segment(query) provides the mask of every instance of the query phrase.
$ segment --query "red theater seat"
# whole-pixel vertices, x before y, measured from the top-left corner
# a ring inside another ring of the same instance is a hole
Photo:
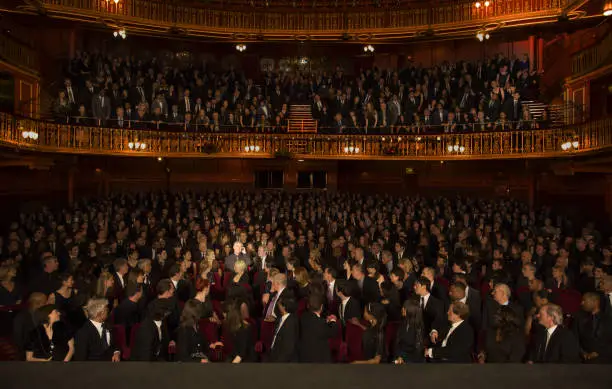
[[[398,330],[402,322],[396,321],[388,322],[385,328],[385,344],[387,355],[392,355],[395,342]]]
[[[122,325],[113,325],[112,332],[116,346],[119,348],[124,359],[126,359],[129,357],[130,353],[126,335],[126,328]]]
[[[363,359],[362,346],[362,341],[363,329],[360,327],[351,323],[346,323],[345,339],[347,347],[347,360],[349,363],[355,361]]]

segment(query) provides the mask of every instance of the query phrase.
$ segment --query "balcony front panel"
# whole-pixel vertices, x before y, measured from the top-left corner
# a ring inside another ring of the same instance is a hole
[[[103,21],[108,24],[119,23],[136,30],[158,32],[162,29],[177,28],[184,29],[184,34],[239,39],[254,39],[262,35],[272,38],[289,38],[301,40],[320,39],[330,36],[337,38],[344,33],[352,34],[351,39],[391,39],[395,37],[416,36],[423,34],[429,29],[433,29],[439,35],[471,33],[470,28],[481,28],[485,25],[492,29],[514,25],[524,25],[552,20],[559,15],[570,0],[515,0],[493,1],[491,6],[476,8],[473,2],[456,2],[428,6],[420,2],[409,8],[383,9],[377,8],[369,9],[349,7],[345,9],[322,9],[317,12],[311,8],[279,10],[272,8],[235,7],[217,8],[213,5],[204,8],[158,1],[140,0],[122,0],[116,5],[114,1],[100,0],[42,0],[43,5],[51,16],[84,20],[94,22]]]
[[[96,154],[116,156],[164,157],[181,158],[265,158],[284,157],[306,159],[448,160],[534,158],[546,158],[569,157],[574,155],[602,150],[612,146],[612,120],[593,122],[567,128],[527,131],[481,132],[446,134],[373,135],[273,134],[171,132],[165,131],[88,127],[65,125],[29,119],[18,119],[2,113],[0,124],[0,145],[41,152],[77,154]]]

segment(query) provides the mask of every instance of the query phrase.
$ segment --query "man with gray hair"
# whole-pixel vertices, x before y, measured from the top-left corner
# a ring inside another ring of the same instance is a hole
[[[244,261],[247,266],[251,266],[252,262],[251,258],[247,255],[243,245],[240,241],[236,241],[233,246],[233,253],[225,258],[225,267],[226,271],[233,272],[235,262],[240,259]]]
[[[501,283],[496,283],[492,291],[492,299],[488,299],[485,303],[485,312],[483,316],[483,324],[482,328],[492,330],[495,323],[495,316],[501,306],[507,306],[513,310],[521,323],[524,323],[525,317],[524,311],[521,305],[510,300],[511,296],[511,291],[507,284]]]
[[[538,322],[546,329],[535,336],[537,337],[529,354],[528,363],[580,363],[580,348],[577,340],[571,331],[563,327],[563,313],[560,306],[552,304],[542,306],[538,314]]]
[[[104,298],[91,298],[86,305],[85,310],[88,320],[75,335],[75,346],[74,361],[108,361],[119,362],[121,355],[119,349],[115,346],[112,334],[107,328],[105,323],[108,317],[109,312],[108,305],[108,300]]]

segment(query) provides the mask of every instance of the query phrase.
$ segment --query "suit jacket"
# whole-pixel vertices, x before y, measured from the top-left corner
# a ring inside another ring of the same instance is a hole
[[[474,332],[467,321],[464,321],[460,324],[459,324],[448,338],[445,347],[437,347],[433,348],[432,353],[433,358],[447,362],[456,363],[471,363],[474,339]],[[448,325],[443,332],[439,334],[440,345],[446,337],[451,327],[452,326]]]
[[[123,276],[123,284],[122,286],[121,280],[120,282],[119,275],[115,272],[113,272],[113,274],[114,284],[112,289],[113,291],[113,297],[121,301],[124,299],[125,295],[125,287],[123,285],[126,285],[127,287],[127,276]]]
[[[319,317],[314,313],[309,311],[302,314],[300,321],[299,361],[305,363],[331,363],[332,359],[329,344],[329,340],[336,335],[338,330],[337,323],[328,323],[324,317]]]
[[[193,114],[195,114],[194,110],[195,106],[194,102],[190,97],[186,103],[186,100],[184,96],[179,99],[178,100],[179,112],[184,115],[187,111],[187,107],[189,107],[189,111]]]
[[[151,104],[151,108],[150,111],[153,112],[154,112],[156,108],[160,108],[161,110],[162,115],[167,116],[168,114],[168,103],[164,100],[160,101],[156,100]]]
[[[498,310],[500,306],[495,300],[489,296],[485,302],[485,311],[483,317],[482,329],[492,329],[494,324],[494,317]],[[521,323],[524,323],[525,317],[523,308],[519,303],[509,302],[508,306],[514,311]]]
[[[487,331],[485,347],[486,359],[487,363],[520,363],[522,362],[526,352],[526,346],[523,331],[519,331],[512,335],[498,342],[497,339],[497,331]]]
[[[125,326],[128,331],[135,324],[140,322],[142,317],[141,306],[139,303],[132,302],[132,301],[126,298],[115,308],[113,314],[113,318],[114,324],[119,325]]]
[[[162,361],[167,359],[167,353],[169,340],[167,328],[162,321],[161,330],[162,335],[160,340],[158,328],[152,319],[146,319],[136,333],[135,343],[131,351],[131,360],[136,361]]]
[[[357,280],[353,279],[351,280],[353,284],[353,289],[355,293],[355,297],[357,297],[362,304],[364,306],[370,303],[376,302],[380,302],[380,293],[378,283],[373,279],[367,276],[363,280],[363,284],[362,288],[359,288]]]
[[[577,340],[570,331],[560,326],[558,326],[549,339],[548,346],[546,346],[547,331],[543,330],[536,334],[533,346],[530,351],[529,360],[538,363],[580,363],[580,348]]]
[[[430,294],[429,298],[423,312],[423,317],[426,333],[428,333],[433,329],[440,331],[446,324],[446,317],[443,302],[439,300]]]
[[[289,314],[281,326],[282,317],[277,318],[275,333],[275,335],[268,359],[269,362],[278,363],[298,362],[298,356],[299,324],[297,314]]]
[[[595,316],[580,310],[574,317],[573,323],[573,332],[579,342],[580,348],[582,352],[596,352],[600,355],[598,357],[587,361],[587,363],[612,363],[612,316],[601,313]]]
[[[479,291],[471,287],[468,287],[469,289],[467,300],[466,302],[469,308],[470,312],[470,317],[469,321],[471,325],[475,331],[479,331],[482,326],[482,301],[481,296]]]
[[[357,319],[361,318],[361,306],[358,300],[353,297],[350,297],[347,302],[343,313],[343,306],[341,301],[338,306],[339,313],[338,317],[344,324],[348,322],[353,318],[357,318]]]
[[[108,96],[99,97],[101,96],[94,96],[92,100],[92,113],[95,118],[104,120],[108,120],[111,115],[111,102]],[[104,104],[101,104],[103,100]]]
[[[73,358],[76,361],[111,361],[114,353],[119,350],[116,346],[111,331],[106,330],[110,338],[110,342],[108,342],[108,347],[105,346],[101,337],[97,329],[91,321],[87,320],[85,324],[81,328],[75,335],[75,352]]]

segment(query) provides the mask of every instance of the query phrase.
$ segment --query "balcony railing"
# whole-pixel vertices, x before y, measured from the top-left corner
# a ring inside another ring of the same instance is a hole
[[[0,114],[0,144],[34,151],[81,154],[95,154],[152,157],[221,157],[230,158],[243,157],[272,158],[276,156],[293,156],[306,159],[405,159],[419,160],[494,159],[560,157],[600,150],[612,146],[612,120],[592,122],[571,127],[544,130],[464,133],[456,134],[362,135],[284,134],[231,134],[157,131],[153,130],[119,129],[66,125],[31,119],[22,119],[6,114]]]
[[[571,61],[572,76],[579,76],[594,70],[603,64],[605,60],[611,56],[612,50],[612,31],[609,31],[605,37],[597,44],[579,52],[572,56]]]
[[[31,71],[36,71],[39,69],[38,62],[38,56],[36,51],[14,40],[3,34],[0,34],[0,59],[3,59],[12,64]]]
[[[229,3],[223,8],[213,5],[199,7],[172,2],[155,0],[122,0],[116,5],[114,1],[100,0],[41,0],[44,6],[49,11],[62,12],[64,17],[93,16],[121,20],[132,23],[149,23],[148,28],[153,27],[151,21],[158,25],[177,26],[194,30],[210,32],[214,30],[227,33],[252,33],[261,34],[267,31],[292,32],[298,35],[327,32],[371,32],[383,29],[413,28],[425,29],[437,25],[450,25],[470,23],[485,23],[507,19],[513,21],[558,15],[570,0],[515,0],[493,1],[491,6],[476,8],[473,1],[454,1],[444,4],[432,5],[416,4],[412,7],[406,7],[394,9],[369,9],[348,7],[347,9],[303,9],[290,11],[271,8],[234,7]]]

